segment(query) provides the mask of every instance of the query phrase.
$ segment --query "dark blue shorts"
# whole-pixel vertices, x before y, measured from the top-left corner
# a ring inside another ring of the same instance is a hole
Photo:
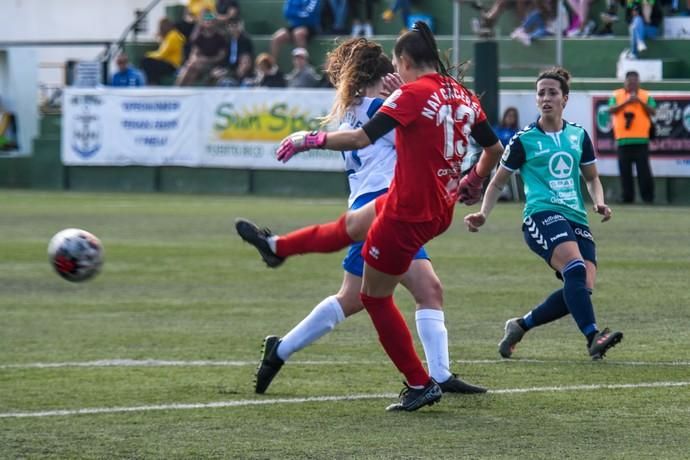
[[[343,260],[342,265],[345,271],[359,277],[363,277],[364,260],[361,253],[364,241],[352,243],[347,254]],[[374,200],[379,196],[386,193],[387,189],[382,190],[365,194],[358,197],[350,208],[350,210],[358,209],[370,202]],[[415,256],[414,259],[430,259],[424,247],[422,247]]]
[[[551,211],[542,211],[534,214],[525,219],[522,227],[524,238],[530,249],[542,258],[549,264],[555,247],[561,243],[568,241],[576,241],[583,259],[596,264],[596,246],[592,235],[588,227],[568,220],[561,214]]]

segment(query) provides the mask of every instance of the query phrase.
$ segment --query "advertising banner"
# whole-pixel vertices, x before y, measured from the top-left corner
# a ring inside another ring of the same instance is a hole
[[[274,155],[278,142],[293,131],[318,129],[321,120],[329,111],[335,95],[334,91],[317,89],[285,90],[274,89],[148,88],[125,89],[101,88],[67,88],[63,102],[62,143],[62,160],[65,165],[122,165],[212,167],[252,169],[343,171],[341,153],[316,150],[302,153],[285,164],[276,161]],[[657,136],[651,143],[651,158],[653,173],[659,177],[690,177],[690,94],[653,94],[659,105],[654,118]],[[615,147],[608,110],[608,95],[572,92],[565,117],[588,129],[599,155],[599,170],[602,175],[618,175]],[[501,105],[518,107],[523,125],[537,116],[533,92],[506,92],[501,94]]]
[[[316,150],[302,153],[285,165],[275,160],[275,150],[281,139],[295,131],[318,129],[321,119],[329,112],[335,92],[327,90],[294,90],[244,89],[240,90],[200,89],[193,90],[175,89],[70,89],[66,90],[63,102],[62,161],[66,165],[122,165],[160,166],[164,165],[235,168],[339,171],[344,169],[340,153]]]
[[[650,142],[650,157],[652,170],[655,175],[667,177],[685,177],[690,176],[690,95],[651,95],[657,101],[657,112],[653,118],[655,136]],[[600,159],[599,164],[600,173],[604,175],[618,175],[618,168],[616,156],[616,144],[613,133],[608,107],[609,96],[594,96],[592,100],[594,124],[594,128],[591,134],[594,145]]]
[[[208,166],[259,169],[336,170],[343,170],[343,163],[340,153],[320,150],[314,150],[300,154],[284,165],[275,160],[275,151],[281,139],[296,131],[319,129],[321,118],[327,115],[333,102],[334,92],[321,90],[255,90],[221,91],[215,90],[203,93],[202,145],[201,164]]]
[[[134,90],[84,89],[70,89],[65,94],[63,104],[62,159],[65,165],[173,165],[194,166],[198,165],[199,120],[201,107],[196,94],[180,90],[163,92]]]

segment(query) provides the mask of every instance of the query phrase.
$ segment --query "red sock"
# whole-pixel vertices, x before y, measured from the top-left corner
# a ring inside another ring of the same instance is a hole
[[[311,253],[328,253],[337,251],[346,247],[354,242],[351,237],[347,234],[345,220],[347,214],[343,214],[338,220],[323,224],[315,225],[300,229],[279,237],[276,243],[276,254],[280,257],[286,257],[298,254]]]
[[[405,377],[410,386],[424,386],[429,382],[430,378],[415,350],[411,333],[401,313],[394,303],[392,296],[377,298],[360,293],[360,297],[376,328],[380,341],[388,355],[398,369]]]

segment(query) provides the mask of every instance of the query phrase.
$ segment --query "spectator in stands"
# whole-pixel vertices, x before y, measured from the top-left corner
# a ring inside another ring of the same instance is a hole
[[[283,88],[287,87],[287,83],[284,75],[277,65],[273,57],[267,53],[262,53],[257,56],[255,64],[257,73],[256,86],[262,87]]]
[[[663,14],[659,0],[626,0],[626,19],[630,25],[630,48],[629,57],[635,59],[639,58],[639,53],[647,50],[646,40],[657,38],[661,24],[663,21]]]
[[[176,23],[175,22],[175,26],[180,33],[184,36],[185,40],[183,51],[183,62],[187,60],[191,50],[191,38],[198,25],[195,16],[192,15],[186,7],[181,20]]]
[[[594,34],[601,37],[613,37],[613,24],[619,20],[618,15],[618,0],[606,0],[606,10],[600,14],[600,28]]]
[[[411,0],[393,0],[390,8],[384,11],[382,16],[383,20],[387,22],[391,22],[394,18],[397,13],[400,13],[402,22],[403,31],[406,31],[408,27],[409,18],[411,10]]]
[[[218,29],[217,21],[214,14],[207,10],[204,15],[197,31],[192,35],[190,56],[179,73],[176,84],[180,86],[188,86],[204,82],[210,75],[211,70],[222,63],[226,56],[228,45],[226,38]]]
[[[351,35],[354,37],[363,36],[366,38],[371,38],[374,34],[372,23],[373,19],[373,4],[375,0],[350,0],[349,5],[352,13],[353,23]],[[362,18],[360,7],[362,1],[364,2],[365,12],[365,16]]]
[[[627,203],[633,203],[635,196],[632,167],[635,163],[641,196],[643,201],[649,204],[654,202],[654,185],[649,160],[649,142],[653,127],[652,117],[656,112],[656,102],[646,90],[640,88],[639,75],[636,71],[628,71],[625,77],[624,87],[615,91],[609,101],[609,111],[612,116],[613,133],[616,140],[622,191],[622,202]]]
[[[494,131],[501,142],[503,146],[507,146],[512,138],[519,130],[519,114],[517,108],[513,107],[508,107],[504,112],[500,123],[493,127]]]
[[[320,86],[320,78],[314,68],[309,62],[309,56],[308,51],[304,48],[295,48],[292,52],[293,71],[287,75],[288,87],[295,88],[311,88]]]
[[[549,29],[548,24],[556,18],[555,10],[556,4],[550,0],[535,0],[534,7],[527,15],[525,19],[520,26],[511,33],[511,38],[516,39],[528,47],[532,41],[546,36],[553,35],[553,32]]]
[[[335,34],[342,34],[346,33],[346,22],[348,18],[347,14],[348,12],[348,0],[328,0],[328,4],[330,8],[333,17],[332,32]]]
[[[116,87],[138,87],[146,85],[146,80],[144,75],[137,69],[129,65],[128,54],[122,52],[117,55],[115,60],[118,70],[117,72],[112,75],[110,85]]]
[[[187,11],[194,17],[196,21],[201,21],[205,12],[209,11],[215,14],[216,8],[216,2],[213,0],[188,0]]]
[[[283,10],[284,16],[289,26],[278,29],[273,35],[271,43],[271,55],[277,60],[279,56],[280,50],[283,45],[292,41],[297,48],[304,48],[307,46],[309,39],[318,33],[320,29],[321,0],[285,0]]]
[[[243,21],[237,17],[233,17],[229,19],[227,28],[229,44],[227,52],[227,58],[223,65],[213,70],[214,77],[219,81],[220,86],[247,86],[249,80],[253,79],[254,56],[254,52],[252,40],[244,31]]]
[[[232,19],[240,19],[240,9],[239,4],[237,0],[216,0],[215,6],[218,20],[222,23],[228,23]]]
[[[175,27],[169,19],[164,18],[159,21],[159,30],[158,35],[161,41],[159,48],[155,51],[147,53],[145,58],[141,62],[141,67],[145,74],[147,82],[152,85],[160,85],[163,78],[173,76],[182,63],[184,55],[183,49],[185,41],[184,37]]]
[[[527,13],[531,8],[532,0],[495,0],[487,11],[477,0],[473,3],[473,7],[480,10],[480,18],[475,18],[472,22],[472,28],[475,33],[481,36],[493,36],[494,32],[493,29],[503,12],[508,9],[514,9],[515,13],[516,19],[521,22],[525,19]]]
[[[17,127],[16,118],[14,114],[3,107],[2,101],[0,98],[0,151],[12,151],[18,149],[17,136]]]
[[[591,34],[595,26],[594,21],[588,21],[589,17],[589,13],[591,5],[595,0],[566,0],[572,12],[570,24],[565,34],[569,37],[586,36]]]

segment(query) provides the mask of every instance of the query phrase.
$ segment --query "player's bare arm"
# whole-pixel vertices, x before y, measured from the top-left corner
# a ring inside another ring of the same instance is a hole
[[[597,167],[595,163],[591,164],[582,166],[581,170],[585,180],[587,188],[593,203],[593,210],[597,213],[603,216],[602,221],[603,222],[609,221],[612,216],[612,209],[605,203],[603,187],[600,180]]]

